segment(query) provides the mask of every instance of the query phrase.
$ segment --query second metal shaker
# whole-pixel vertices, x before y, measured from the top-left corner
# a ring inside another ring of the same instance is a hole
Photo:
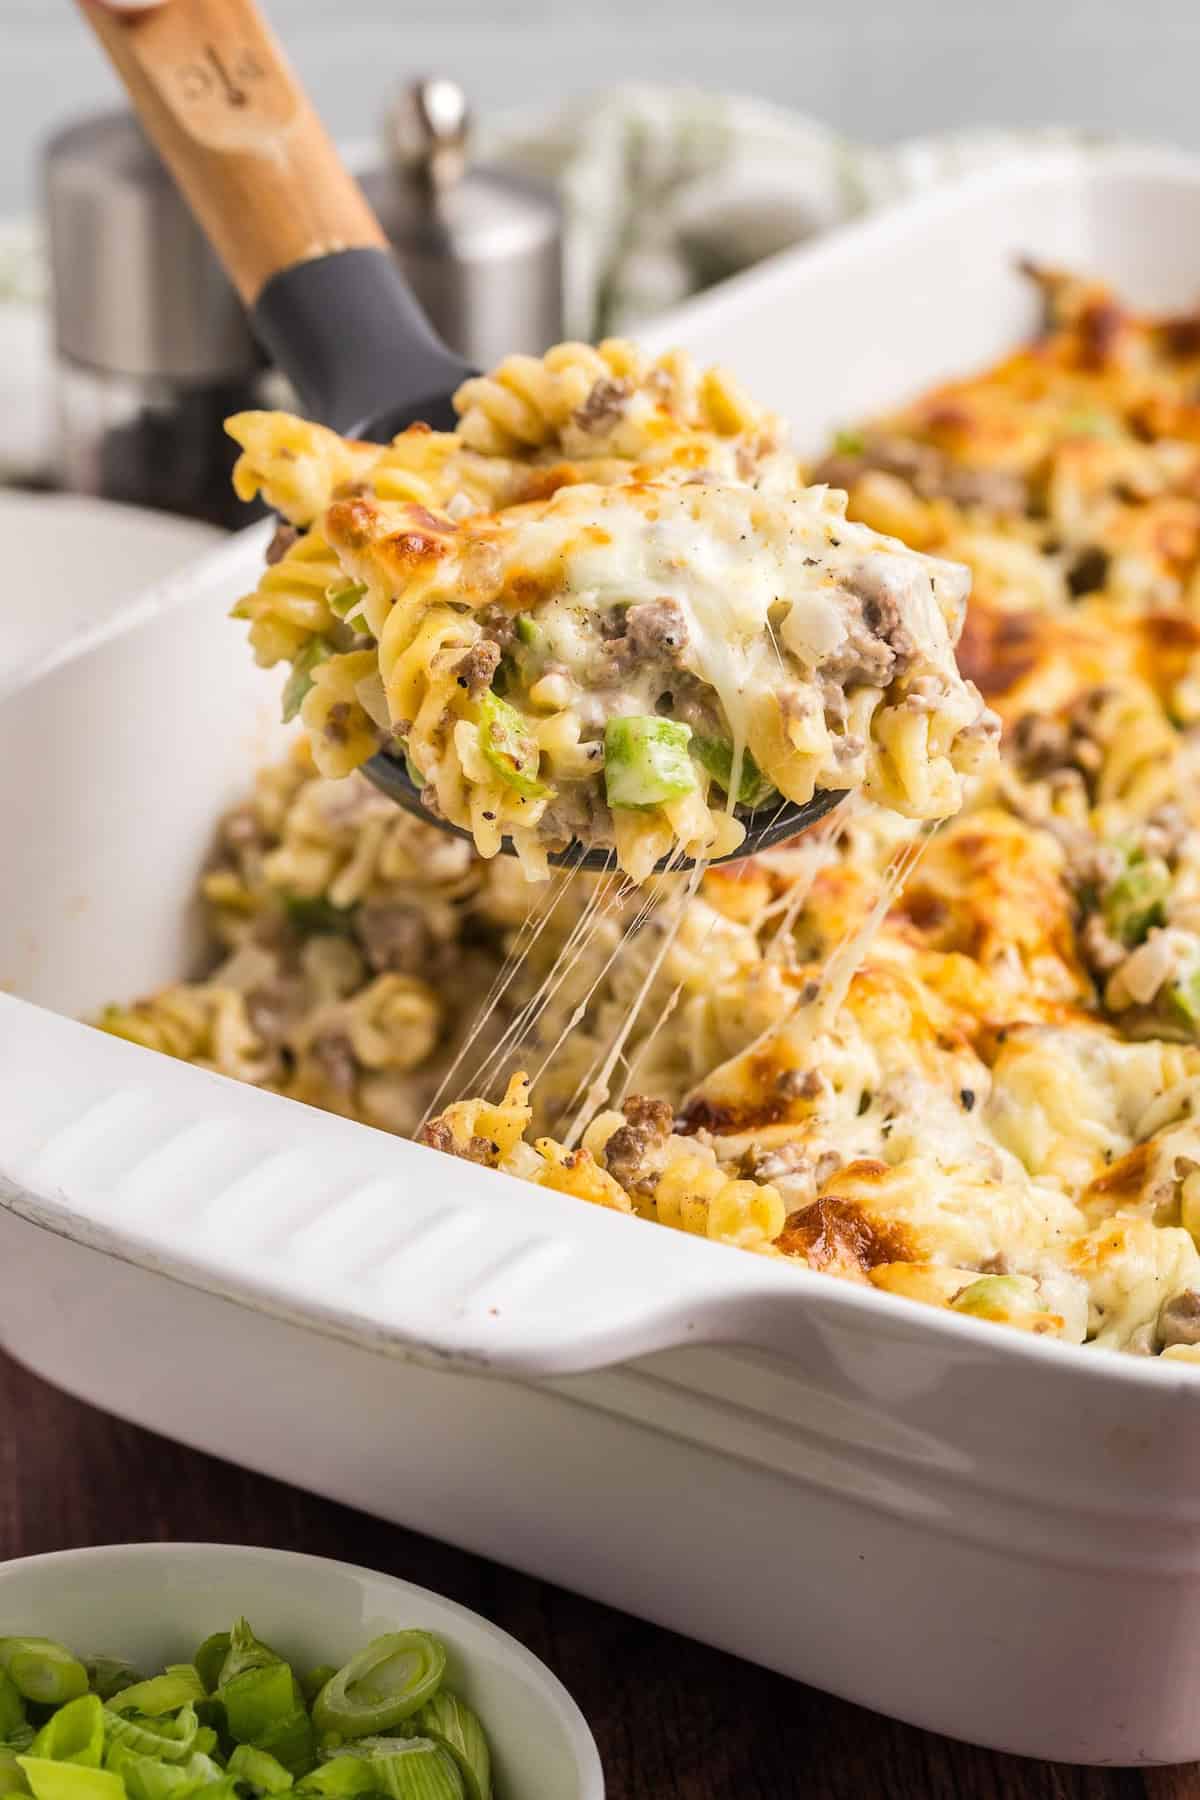
[[[511,171],[469,163],[470,118],[462,89],[446,78],[428,78],[407,88],[389,117],[386,134],[388,161],[359,178],[424,308],[447,343],[476,366],[487,369],[515,350],[539,355],[563,334],[562,223],[559,203],[551,187]]]

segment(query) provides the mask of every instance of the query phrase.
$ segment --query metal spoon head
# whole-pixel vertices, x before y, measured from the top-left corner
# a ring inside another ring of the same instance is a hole
[[[419,422],[438,431],[453,431],[459,420],[452,403],[454,389],[442,388],[419,400],[409,401],[390,407],[353,427],[351,436],[370,443],[388,444],[409,426]],[[474,372],[464,365],[457,378],[455,387]]]
[[[726,862],[741,860],[798,836],[827,815],[845,798],[845,791],[821,790],[803,807],[788,802],[754,811],[738,808],[738,817],[746,826],[746,837],[736,851],[713,861]],[[363,764],[363,772],[377,789],[414,817],[471,842],[471,833],[435,816],[424,806],[403,762],[387,752],[380,752]],[[575,841],[563,850],[549,853],[551,865],[602,871],[616,868],[615,852],[611,848],[589,847]],[[657,867],[686,868],[693,866],[693,859],[668,858]],[[503,852],[513,854],[511,840],[504,839]]]

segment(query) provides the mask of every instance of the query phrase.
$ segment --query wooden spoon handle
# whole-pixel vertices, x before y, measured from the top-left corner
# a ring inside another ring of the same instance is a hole
[[[144,126],[173,173],[246,304],[251,307],[270,278],[302,262],[345,249],[384,247],[385,238],[357,183],[351,177],[253,0],[182,0],[139,13],[117,13],[86,0],[78,2],[122,78]]]

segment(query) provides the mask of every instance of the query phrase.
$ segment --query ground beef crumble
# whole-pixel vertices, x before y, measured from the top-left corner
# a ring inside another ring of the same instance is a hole
[[[573,421],[579,429],[590,434],[599,434],[615,425],[623,415],[629,398],[633,390],[630,381],[622,379],[600,379],[594,383],[586,399],[574,412]]]
[[[477,1134],[472,1136],[462,1146],[456,1142],[451,1128],[443,1119],[434,1119],[422,1126],[416,1136],[416,1142],[476,1164],[489,1165],[495,1162],[498,1152],[498,1146],[487,1138]]]
[[[310,1052],[333,1089],[345,1096],[354,1093],[357,1075],[357,1064],[352,1044],[344,1032],[331,1031],[324,1033],[313,1041]]]
[[[280,521],[266,550],[265,559],[268,566],[273,566],[279,563],[298,540],[300,534],[296,527]]]
[[[666,1101],[635,1095],[627,1098],[622,1107],[626,1123],[615,1131],[605,1144],[604,1159],[608,1172],[631,1194],[651,1193],[661,1167],[659,1156],[673,1130],[673,1110]]]
[[[360,909],[356,921],[356,932],[372,969],[379,973],[389,972],[417,975],[429,969],[432,949],[426,917],[420,907],[403,902],[366,902]]]
[[[457,666],[456,678],[459,686],[464,687],[472,698],[478,698],[489,689],[501,658],[500,644],[485,638],[468,650],[460,660]]]

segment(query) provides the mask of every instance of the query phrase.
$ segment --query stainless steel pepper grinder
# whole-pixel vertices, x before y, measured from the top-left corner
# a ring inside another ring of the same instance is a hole
[[[433,76],[410,84],[389,114],[385,131],[387,162],[361,176],[362,185],[421,302],[447,343],[478,367],[488,368],[513,351],[539,354],[562,337],[563,325],[562,222],[559,200],[548,185],[501,168],[469,163],[470,116],[465,94],[454,81]]]
[[[58,419],[58,480],[69,489],[237,526],[256,515],[231,492],[230,475],[237,448],[223,431],[224,417],[243,408],[287,403],[255,344],[238,299],[161,161],[131,114],[120,112],[92,117],[57,134],[45,148],[44,193],[53,287]]]

